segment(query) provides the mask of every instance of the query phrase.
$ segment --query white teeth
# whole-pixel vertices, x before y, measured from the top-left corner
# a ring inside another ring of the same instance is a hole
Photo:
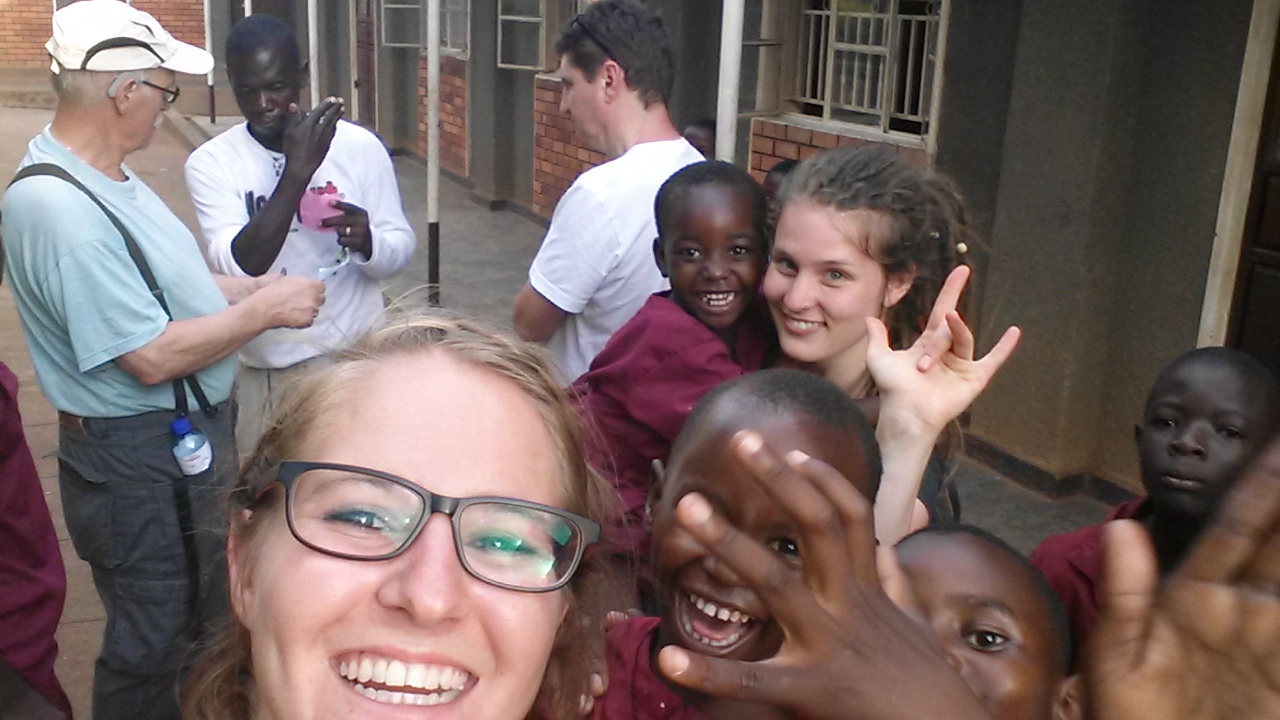
[[[718,292],[714,293],[703,293],[703,299],[706,304],[714,308],[719,308],[727,306],[735,299],[737,293],[729,292]]]
[[[359,658],[339,662],[338,669],[341,676],[353,683],[355,690],[368,698],[381,703],[404,705],[434,705],[451,702],[456,699],[466,690],[471,679],[470,674],[458,668],[438,664],[412,663],[362,653]],[[369,687],[365,683],[376,683],[384,687],[379,688]]]
[[[740,611],[718,606],[693,593],[688,593],[689,600],[697,609],[709,617],[724,621],[736,622],[745,624],[753,620],[750,616]]]
[[[410,687],[421,688],[435,687],[426,685],[429,670],[428,666],[421,664],[415,663],[407,666],[407,671],[403,684]]]
[[[821,326],[821,322],[802,320],[790,317],[785,317],[785,324],[792,330],[801,332],[816,329]]]
[[[451,690],[435,693],[424,694],[418,693],[381,690],[357,684],[354,687],[357,692],[369,699],[380,703],[400,705],[433,706],[452,702],[461,695],[461,690]]]
[[[433,665],[425,666],[423,685],[416,686],[425,689],[435,689],[441,687],[440,680],[442,672],[446,669]]]
[[[406,685],[407,673],[407,666],[402,662],[394,660],[388,663],[386,670],[385,677],[383,681],[386,685],[393,687],[398,687]]]

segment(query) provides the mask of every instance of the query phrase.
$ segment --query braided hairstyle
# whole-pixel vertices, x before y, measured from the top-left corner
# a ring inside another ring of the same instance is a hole
[[[959,190],[948,177],[930,168],[918,167],[887,148],[876,146],[837,149],[822,153],[800,164],[786,179],[779,193],[778,207],[802,200],[839,211],[870,210],[884,213],[890,220],[886,237],[873,238],[862,250],[882,265],[888,276],[914,273],[913,284],[901,301],[887,311],[883,319],[889,330],[891,346],[899,350],[910,346],[923,331],[942,284],[951,270],[964,262],[963,255],[978,242]]]

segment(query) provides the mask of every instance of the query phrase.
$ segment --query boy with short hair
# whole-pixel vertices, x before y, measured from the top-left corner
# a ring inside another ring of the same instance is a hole
[[[758,597],[681,528],[675,520],[675,505],[687,492],[699,492],[739,527],[794,565],[799,563],[797,530],[732,455],[730,440],[742,429],[752,428],[774,447],[801,450],[832,465],[866,498],[874,497],[880,478],[880,459],[873,431],[851,399],[836,386],[816,375],[797,370],[779,369],[754,373],[726,382],[707,394],[692,413],[672,447],[669,465],[655,486],[651,502],[653,525],[652,553],[653,573],[665,611],[663,617],[635,617],[609,628],[606,656],[610,681],[607,693],[596,701],[594,717],[613,720],[631,718],[782,717],[776,708],[689,693],[661,678],[653,664],[659,647],[673,643],[699,654],[744,660],[762,660],[774,656],[783,640],[781,630]]]
[[[832,575],[855,570],[856,558],[843,554],[857,535],[845,527],[841,540],[815,536],[802,517],[789,512],[778,497],[805,494],[839,514],[861,497],[864,514],[880,480],[880,458],[873,431],[850,398],[832,383],[800,370],[767,370],[727,382],[708,395],[691,416],[672,449],[670,465],[654,495],[653,571],[666,607],[662,618],[631,618],[607,630],[608,692],[595,703],[595,719],[783,718],[792,710],[751,698],[757,688],[743,687],[724,696],[703,695],[666,680],[658,669],[658,649],[670,644],[710,662],[738,661],[804,676],[813,689],[831,691],[820,698],[805,692],[805,699],[838,717],[850,714],[844,690],[806,672],[804,662],[839,663],[838,656],[804,657],[782,647],[813,633],[791,626],[794,608],[775,610],[769,596],[794,596],[788,579],[774,577],[775,587],[757,589],[677,519],[677,503],[695,494],[743,538],[733,545],[752,544],[798,578],[838,584]],[[1054,594],[1020,555],[992,537],[964,527],[946,531],[917,533],[902,544],[902,576],[935,635],[892,609],[923,643],[915,646],[932,664],[918,669],[934,686],[954,681],[923,704],[950,708],[966,718],[976,709],[999,720],[1043,720],[1078,717],[1074,682],[1067,679],[1069,641]],[[742,460],[740,439],[748,428],[755,442],[794,461],[795,451],[823,463],[825,478],[802,493],[787,491],[777,468],[763,473]],[[837,615],[838,633],[859,631],[849,623],[878,625],[891,619],[875,612]],[[880,702],[911,705],[886,687]],[[836,666],[827,665],[827,677],[852,678]],[[823,569],[820,557],[850,566]],[[902,678],[917,671],[914,665],[891,673]],[[890,624],[867,631],[894,634]],[[963,712],[948,697],[969,704]],[[861,542],[872,543],[869,526]]]
[[[1132,519],[1140,521],[1154,543],[1162,575],[1176,567],[1253,456],[1280,427],[1280,387],[1264,366],[1243,351],[1213,346],[1192,351],[1174,360],[1158,376],[1147,398],[1143,421],[1134,428],[1145,495],[1116,507],[1107,520]],[[1102,524],[1047,538],[1029,557],[1061,597],[1071,625],[1075,648],[1082,648],[1097,620],[1103,595],[1100,585]]]
[[[1081,707],[1076,676],[1071,676],[1071,637],[1062,605],[1051,587],[1023,555],[996,536],[970,525],[934,525],[902,539],[896,549],[900,566],[923,613],[936,632],[941,648],[965,681],[996,720],[1044,720],[1080,717]]]

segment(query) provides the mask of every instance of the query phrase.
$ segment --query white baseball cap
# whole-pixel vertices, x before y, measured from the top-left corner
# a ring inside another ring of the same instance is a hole
[[[56,74],[63,69],[111,72],[148,69],[162,67],[178,73],[201,75],[213,70],[213,56],[205,50],[178,40],[160,26],[154,17],[119,0],[79,0],[53,13],[53,35],[45,46],[52,58],[51,70]]]

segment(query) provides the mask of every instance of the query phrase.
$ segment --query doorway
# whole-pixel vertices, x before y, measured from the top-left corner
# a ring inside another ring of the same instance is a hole
[[[1227,344],[1247,351],[1266,365],[1276,377],[1280,379],[1280,48],[1273,58],[1258,152],[1250,198],[1228,333]]]
[[[356,61],[354,86],[357,94],[356,121],[372,130],[376,130],[377,124],[376,112],[377,98],[376,55],[377,51],[376,14],[375,0],[357,0],[355,8]]]

